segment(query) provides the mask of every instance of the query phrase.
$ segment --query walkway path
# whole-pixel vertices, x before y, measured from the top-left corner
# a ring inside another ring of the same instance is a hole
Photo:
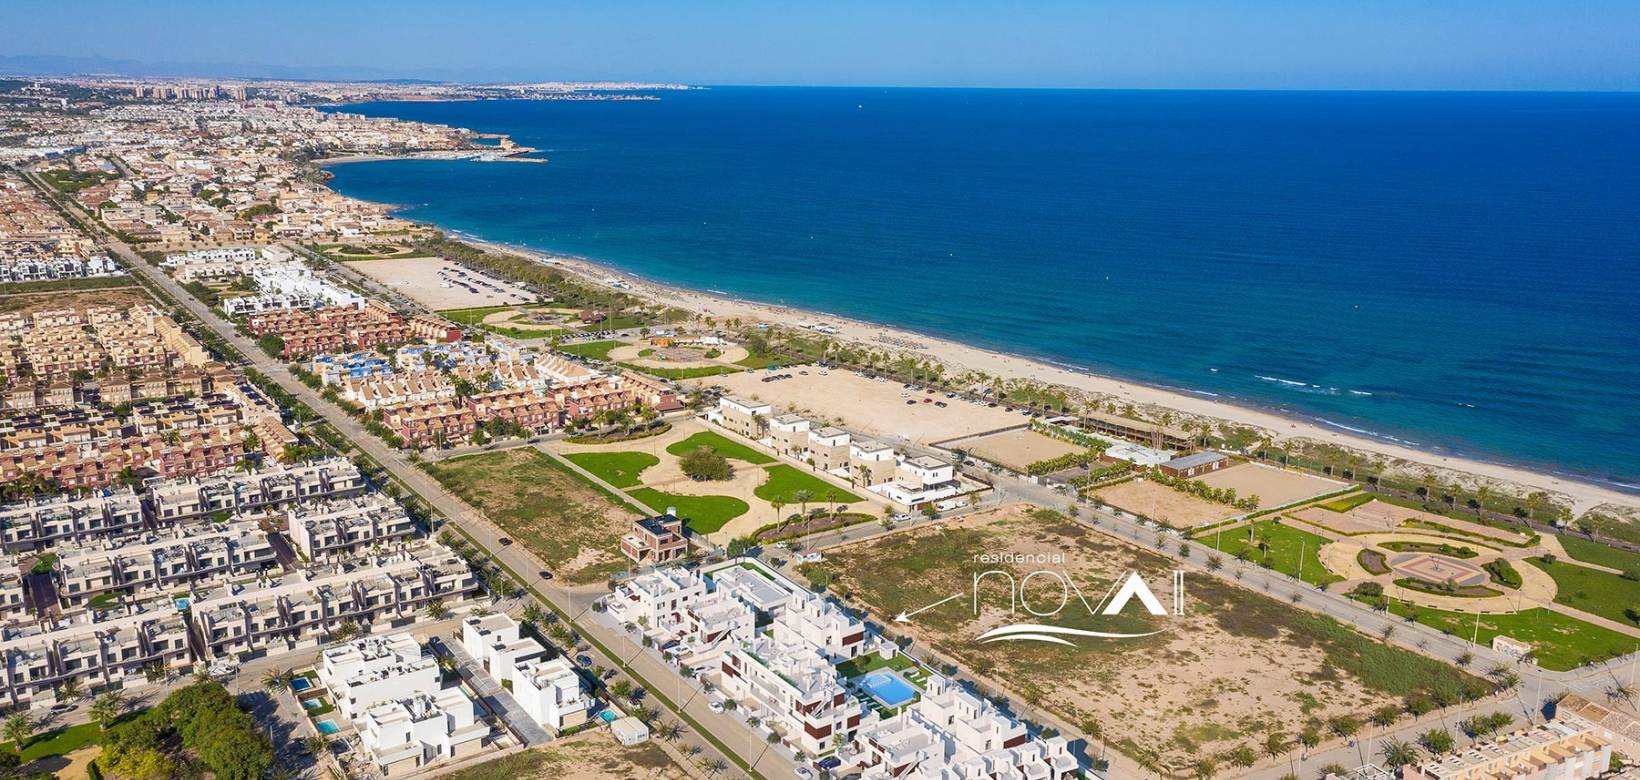
[[[530,716],[510,693],[482,668],[481,664],[467,653],[461,643],[442,636],[434,636],[428,641],[436,651],[452,658],[461,677],[478,696],[480,700],[489,711],[496,713],[506,722],[510,730],[527,746],[534,747],[550,741],[553,737]]]

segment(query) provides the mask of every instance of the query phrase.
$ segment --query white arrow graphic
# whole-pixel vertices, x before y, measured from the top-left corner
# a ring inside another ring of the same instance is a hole
[[[932,604],[910,612],[902,611],[896,616],[894,620],[901,623],[909,622],[910,617],[938,606],[958,598],[963,594],[955,594]]]

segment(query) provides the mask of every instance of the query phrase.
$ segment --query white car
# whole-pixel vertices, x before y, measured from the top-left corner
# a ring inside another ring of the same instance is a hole
[[[715,701],[708,702],[708,708],[712,713],[719,714],[723,713],[725,708],[721,702]]]
[[[908,513],[901,512],[892,515],[891,519],[898,522],[903,522],[911,520],[913,516]]]

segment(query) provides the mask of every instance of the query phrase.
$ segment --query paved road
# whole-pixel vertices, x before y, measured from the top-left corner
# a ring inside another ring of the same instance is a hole
[[[268,357],[251,340],[238,335],[234,327],[89,219],[75,203],[55,198],[55,194],[35,180],[39,190],[77,214],[129,268],[168,292],[178,302],[247,357],[250,363],[327,419],[340,432],[472,538],[487,554],[512,570],[537,598],[572,617],[585,611],[588,599],[552,584],[535,582],[525,575],[544,567],[516,545],[500,545],[500,531],[375,437],[366,433],[357,421],[329,403],[289,373],[283,362]],[[1230,559],[1222,570],[1212,573],[1202,565],[1211,549],[1196,542],[1187,543],[1193,552],[1187,559],[1178,555],[1179,540],[1170,539],[1160,552],[1171,557],[1194,576],[1215,576],[1278,596],[1301,595],[1297,605],[1357,626],[1368,635],[1381,635],[1386,626],[1393,626],[1390,642],[1453,662],[1467,652],[1474,657],[1473,667],[1483,669],[1497,662],[1515,667],[1523,680],[1521,691],[1541,691],[1544,696],[1576,691],[1594,700],[1605,701],[1605,693],[1629,659],[1567,672],[1554,672],[1519,665],[1483,646],[1470,645],[1427,627],[1375,612],[1339,594],[1318,590],[1271,571]],[[1048,487],[1013,478],[984,474],[994,484],[998,501],[1012,498],[1062,510],[1071,500]],[[1105,532],[1150,544],[1157,533],[1128,518],[1084,507],[1079,519]],[[660,681],[662,698],[667,684],[676,684],[678,677],[673,669],[640,653],[629,670],[643,686],[650,680]],[[708,711],[697,696],[685,714],[713,733],[734,734],[738,725],[731,719]],[[770,777],[788,777],[793,767],[770,750],[755,769]],[[585,636],[608,648],[624,639],[598,624],[575,623]],[[933,449],[905,443],[907,450],[936,453]],[[708,752],[723,752],[710,743],[704,745]],[[1112,771],[1112,777],[1140,776]],[[729,747],[748,760],[758,759]]]
[[[594,643],[592,653],[631,676],[634,683],[657,693],[656,700],[676,712],[663,691],[678,684],[676,671],[654,659],[639,655],[630,666],[606,654],[601,647],[611,647],[624,640],[608,628],[578,621],[598,594],[578,593],[551,583],[539,582],[534,573],[547,567],[518,545],[502,545],[498,540],[505,535],[482,515],[448,493],[428,475],[413,466],[404,456],[364,430],[361,424],[294,377],[283,362],[269,357],[251,340],[236,332],[234,325],[188,293],[177,282],[149,264],[126,245],[99,227],[73,202],[55,198],[55,194],[36,180],[35,187],[79,217],[129,268],[163,290],[198,319],[244,355],[249,363],[326,419],[342,435],[432,506],[435,512],[468,536],[485,554],[509,570],[531,595],[546,605],[570,616],[572,626]],[[685,712],[685,725],[697,724],[711,735],[741,733],[732,719],[707,710],[705,702],[697,698]],[[754,765],[754,772],[766,777],[792,777],[796,767],[771,750]],[[733,767],[728,751],[748,763],[759,755],[747,756],[736,747],[720,747],[709,739],[700,743],[706,757],[720,758]]]

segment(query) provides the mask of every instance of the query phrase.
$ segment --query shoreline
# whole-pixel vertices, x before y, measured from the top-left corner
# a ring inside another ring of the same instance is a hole
[[[407,220],[431,226],[455,238],[493,252],[513,254],[566,271],[593,285],[604,285],[607,278],[618,277],[630,286],[623,291],[648,302],[685,309],[715,318],[762,321],[798,329],[800,324],[821,321],[837,329],[833,339],[924,356],[953,367],[983,372],[1006,379],[1029,379],[1133,404],[1163,408],[1191,417],[1219,420],[1267,432],[1275,443],[1298,438],[1351,449],[1418,467],[1443,470],[1459,482],[1472,483],[1478,478],[1531,490],[1542,490],[1569,498],[1574,517],[1603,504],[1640,508],[1640,492],[1627,492],[1618,485],[1467,455],[1437,452],[1403,444],[1320,419],[1306,419],[1287,412],[1265,409],[1182,388],[1161,387],[1056,364],[1049,359],[1025,356],[972,345],[946,337],[931,335],[820,311],[741,298],[719,291],[694,289],[649,279],[609,262],[505,243],[420,220]],[[385,155],[357,155],[316,161],[322,167],[337,163],[426,158]],[[378,204],[397,210],[395,204]]]
[[[720,319],[759,320],[794,328],[799,323],[821,321],[838,329],[834,339],[917,353],[947,364],[1007,378],[1026,378],[1116,398],[1137,405],[1163,407],[1189,416],[1219,419],[1269,432],[1276,442],[1301,438],[1355,449],[1391,459],[1564,495],[1571,499],[1574,516],[1602,504],[1640,506],[1640,495],[1623,492],[1615,486],[1471,456],[1433,452],[1333,427],[1327,424],[1178,389],[1153,386],[1121,378],[1056,365],[1046,360],[979,347],[955,340],[818,311],[739,298],[719,292],[699,290],[651,280],[603,261],[545,251],[488,239],[434,225],[451,236],[489,251],[515,254],[569,271],[585,282],[602,285],[607,277],[618,277],[631,286],[625,291],[640,299],[702,313]],[[910,350],[878,340],[877,335],[921,343],[926,348]]]

